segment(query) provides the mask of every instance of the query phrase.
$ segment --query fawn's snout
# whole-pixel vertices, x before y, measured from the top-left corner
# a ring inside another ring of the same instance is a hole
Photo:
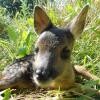
[[[53,68],[51,69],[47,68],[49,69],[45,69],[41,67],[42,68],[38,69],[34,72],[35,74],[34,73],[35,76],[33,77],[37,78],[35,79],[42,83],[45,83],[49,81],[54,79],[55,78],[57,73]]]
[[[40,68],[42,69],[37,69],[35,72],[36,76],[34,76],[38,79],[36,80],[43,81],[47,81],[52,74],[51,75],[52,72],[47,69],[46,69]]]

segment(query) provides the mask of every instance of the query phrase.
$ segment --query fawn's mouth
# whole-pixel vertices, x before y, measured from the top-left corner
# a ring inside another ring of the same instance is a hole
[[[44,87],[42,88],[49,87],[52,83],[57,77],[58,76],[59,76],[57,72],[56,71],[52,71],[54,72],[50,72],[49,74],[40,75],[34,74],[33,76],[33,80],[37,86]]]
[[[51,83],[52,83],[54,79],[50,78],[48,80],[42,81],[37,79],[37,76],[34,76],[33,79],[36,85],[44,88],[47,87],[49,87]]]

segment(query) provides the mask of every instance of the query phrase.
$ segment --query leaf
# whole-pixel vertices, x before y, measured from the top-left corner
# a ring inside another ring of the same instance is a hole
[[[7,89],[6,89],[4,93],[4,97],[3,100],[9,100],[10,98],[11,93],[11,89],[9,88]]]
[[[27,21],[29,25],[33,25],[33,19],[32,18],[28,18]]]
[[[27,48],[26,47],[22,47],[23,48],[19,48],[17,55],[17,59],[18,58],[24,57],[27,53]]]
[[[0,38],[0,46],[5,49],[6,49],[9,55],[12,59],[15,57],[14,53],[11,51],[14,51],[13,47],[14,48],[14,46],[12,46],[9,42],[5,40]]]
[[[16,41],[18,37],[18,35],[15,29],[14,28],[14,27],[9,26],[7,29],[8,35],[11,41],[12,40],[13,42],[17,42]]]
[[[75,10],[73,8],[72,5],[69,4],[67,7],[67,11],[72,12]]]
[[[28,35],[28,32],[24,31],[23,30],[22,36],[22,40],[25,41]]]

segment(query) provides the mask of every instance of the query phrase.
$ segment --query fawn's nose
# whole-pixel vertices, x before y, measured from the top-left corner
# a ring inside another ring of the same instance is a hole
[[[35,71],[35,73],[37,80],[41,81],[45,81],[49,79],[51,75],[50,71],[49,70],[45,70],[39,69]]]

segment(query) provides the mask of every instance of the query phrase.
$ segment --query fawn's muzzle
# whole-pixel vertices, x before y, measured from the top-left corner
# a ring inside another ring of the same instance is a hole
[[[57,76],[58,73],[57,72],[54,68],[48,68],[46,69],[42,68],[38,68],[40,69],[36,69],[34,72],[33,78],[34,78],[36,84],[39,85],[44,84],[44,85],[49,83],[54,80]]]
[[[36,76],[37,80],[41,81],[44,82],[42,81],[47,81],[50,76],[51,76],[51,72],[47,70],[39,69],[35,71]]]

